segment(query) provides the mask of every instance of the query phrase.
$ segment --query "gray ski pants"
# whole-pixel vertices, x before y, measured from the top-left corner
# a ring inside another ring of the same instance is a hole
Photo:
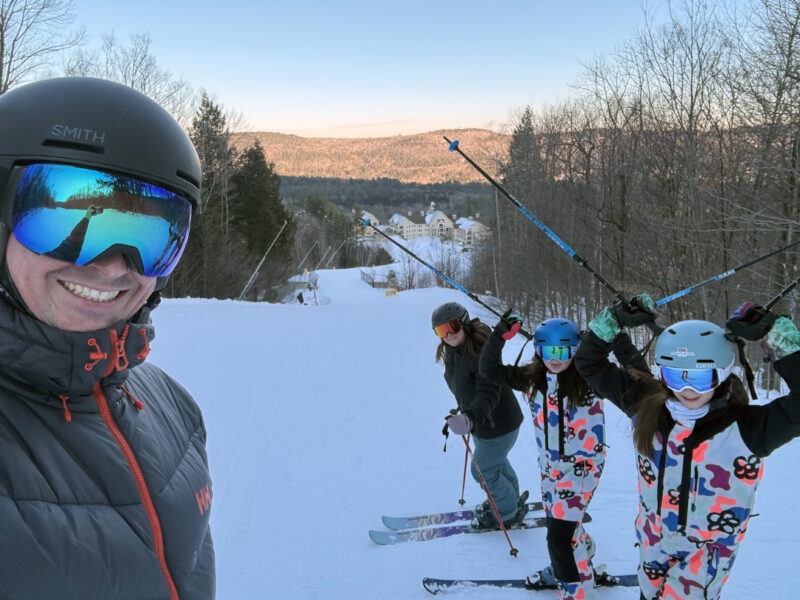
[[[519,432],[519,428],[513,431],[496,438],[489,439],[473,437],[474,443],[474,455],[476,461],[503,521],[510,519],[515,516],[519,497],[519,484],[517,476],[507,457],[517,439]],[[480,478],[474,464],[471,464],[471,472],[473,477],[480,485]]]

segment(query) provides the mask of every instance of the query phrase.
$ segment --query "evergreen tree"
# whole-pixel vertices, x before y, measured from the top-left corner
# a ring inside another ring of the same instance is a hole
[[[229,235],[229,227],[228,192],[234,154],[230,146],[230,134],[225,117],[220,107],[204,93],[189,134],[199,155],[202,173],[201,209],[194,212],[189,240],[183,257],[171,280],[167,291],[172,295],[193,295],[205,297],[229,297],[233,295],[234,282],[242,278],[236,271],[237,257]]]
[[[287,274],[289,269],[296,225],[292,217],[284,207],[280,197],[280,178],[274,170],[274,164],[268,163],[261,145],[257,142],[238,157],[231,179],[231,227],[233,235],[244,243],[248,258],[245,265],[254,269],[286,222],[287,226],[278,238],[260,272],[256,285],[262,289],[269,289]]]
[[[533,123],[533,113],[531,107],[527,106],[524,110],[519,122],[514,128],[509,147],[509,161],[504,170],[503,177],[506,184],[510,185],[518,197],[528,197],[532,182],[541,176],[540,171],[540,151]]]

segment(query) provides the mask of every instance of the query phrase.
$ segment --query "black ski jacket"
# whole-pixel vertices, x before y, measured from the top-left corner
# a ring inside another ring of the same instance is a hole
[[[479,364],[479,357],[466,353],[463,344],[455,348],[446,346],[444,356],[445,371],[444,377],[450,390],[454,395],[462,412],[468,415],[473,424],[472,434],[478,438],[491,439],[507,434],[519,428],[523,420],[523,416],[514,393],[507,383],[503,374],[498,373],[495,381],[478,378]]]
[[[209,521],[212,493],[205,448],[206,433],[199,408],[181,386],[155,366],[144,363],[154,331],[145,307],[134,322],[119,322],[109,329],[86,333],[69,333],[49,327],[0,300],[0,600],[207,600],[215,598],[215,563]]]

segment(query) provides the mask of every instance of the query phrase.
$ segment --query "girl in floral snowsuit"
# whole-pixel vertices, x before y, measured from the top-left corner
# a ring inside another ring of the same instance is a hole
[[[534,332],[535,357],[531,363],[521,367],[502,365],[502,349],[509,330],[519,317],[507,313],[497,325],[482,349],[479,375],[489,381],[497,381],[498,370],[512,388],[526,392],[535,430],[543,501],[548,518],[547,541],[552,567],[528,577],[529,584],[556,583],[561,600],[588,600],[595,597],[592,561],[595,549],[593,541],[583,526],[583,517],[601,478],[606,454],[603,400],[595,394],[577,372],[572,358],[580,341],[578,326],[566,319],[556,318],[543,321]],[[617,348],[620,360],[626,365],[640,356],[629,342]]]
[[[636,527],[640,556],[639,579],[642,599],[719,599],[752,515],[757,487],[763,476],[762,458],[800,434],[800,333],[792,322],[751,304],[743,305],[726,324],[733,334],[752,340],[763,338],[775,361],[775,368],[789,386],[790,393],[767,404],[751,407],[741,381],[731,373],[735,358],[734,347],[720,327],[706,321],[682,321],[667,328],[659,337],[654,351],[661,378],[656,380],[650,373],[622,369],[608,362],[607,355],[626,335],[620,333],[620,325],[632,326],[654,322],[654,304],[648,296],[640,295],[628,306],[618,303],[604,310],[591,323],[574,360],[579,372],[599,392],[633,418],[634,440],[638,454],[639,506]]]

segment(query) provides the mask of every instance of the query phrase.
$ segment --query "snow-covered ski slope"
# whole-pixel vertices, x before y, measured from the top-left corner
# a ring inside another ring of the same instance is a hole
[[[288,599],[369,599],[392,600],[430,597],[420,583],[424,576],[447,578],[519,578],[548,563],[544,530],[513,531],[511,538],[520,555],[514,559],[501,532],[382,547],[370,542],[367,531],[381,526],[380,514],[399,515],[458,509],[464,460],[464,442],[452,436],[443,454],[442,418],[455,403],[442,378],[442,365],[433,363],[436,343],[429,320],[433,307],[451,299],[466,304],[472,313],[493,325],[497,319],[459,292],[437,288],[406,291],[393,298],[365,285],[356,270],[320,271],[319,288],[330,304],[309,306],[200,300],[166,300],[154,313],[157,335],[150,358],[190,390],[204,410],[214,488],[212,523],[217,555],[218,598],[225,600]],[[747,537],[724,595],[726,599],[786,598],[800,545],[796,513],[800,474],[800,442],[794,441],[767,459],[765,476]],[[627,418],[609,403],[606,410],[610,449],[605,473],[590,509],[594,521],[587,527],[598,544],[597,560],[616,573],[632,572],[636,564],[633,524],[636,508],[635,465]],[[523,406],[527,418],[510,458],[524,487],[538,500],[538,475],[530,415]],[[454,598],[532,598],[528,591],[472,589],[450,595]],[[639,598],[635,589],[602,589],[599,596],[610,600]],[[476,484],[468,478],[466,496],[469,507],[485,498]],[[518,335],[506,348],[505,362],[513,362],[523,341]],[[556,592],[536,592],[542,599],[557,599]]]

